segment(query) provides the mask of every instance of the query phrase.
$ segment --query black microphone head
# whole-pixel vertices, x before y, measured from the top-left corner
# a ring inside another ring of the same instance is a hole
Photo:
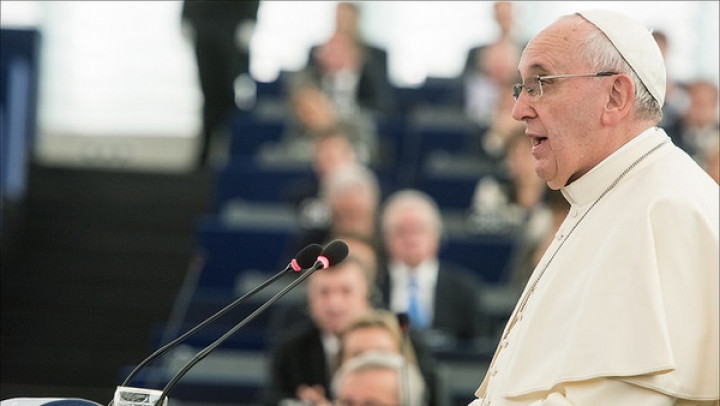
[[[326,246],[318,257],[318,261],[322,262],[323,266],[323,269],[333,266],[341,262],[348,256],[349,252],[349,247],[344,241],[340,240],[334,240]]]
[[[291,262],[292,268],[296,271],[301,271],[299,270],[310,268],[314,263],[317,258],[321,253],[323,249],[321,245],[317,244],[310,244],[301,250]]]

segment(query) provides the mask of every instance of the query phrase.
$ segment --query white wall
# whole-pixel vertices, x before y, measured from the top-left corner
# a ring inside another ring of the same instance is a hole
[[[1,1],[2,26],[27,25],[39,27],[42,33],[42,47],[39,118],[40,142],[50,137],[71,136],[79,143],[77,148],[55,140],[46,143],[46,153],[51,155],[61,144],[68,154],[81,154],[99,159],[104,155],[122,154],[129,165],[140,146],[116,148],[109,152],[96,145],[92,148],[81,146],[83,137],[168,137],[184,140],[175,144],[177,152],[163,143],[158,153],[184,153],[187,160],[200,124],[200,96],[192,49],[180,30],[181,1]],[[454,76],[462,69],[468,47],[493,39],[498,34],[492,19],[492,1],[366,1],[360,2],[363,13],[363,31],[368,39],[388,48],[391,79],[398,86],[418,85],[428,76]],[[521,36],[527,39],[559,16],[576,10],[599,7],[624,11],[653,27],[667,31],[670,40],[669,73],[682,81],[703,76],[718,82],[719,60],[718,1],[616,1],[598,2],[576,1],[528,1],[515,3]],[[333,27],[334,1],[273,1],[261,3],[257,28],[251,43],[252,57],[251,73],[260,81],[273,81],[281,70],[297,70],[304,66],[310,46],[326,39]]]
[[[396,85],[413,85],[422,82],[426,76],[453,76],[462,69],[468,48],[492,39],[497,35],[497,28],[492,21],[492,1],[359,1],[363,12],[362,30],[369,41],[384,45],[389,51],[390,73]],[[717,80],[719,70],[720,31],[718,27],[719,2],[709,1],[524,1],[515,3],[519,35],[526,41],[561,15],[592,8],[608,8],[627,13],[651,27],[665,31],[670,38],[669,72],[679,79],[688,80],[700,76]],[[268,1],[261,8],[257,30],[252,43],[254,76],[271,81],[280,69],[293,70],[301,68],[307,59],[307,49],[331,33],[334,1],[299,2]]]

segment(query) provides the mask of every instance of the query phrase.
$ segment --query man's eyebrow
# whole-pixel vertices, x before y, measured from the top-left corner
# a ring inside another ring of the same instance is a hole
[[[541,63],[535,63],[529,67],[529,70],[537,75],[546,74],[544,73],[549,73],[549,71],[546,67],[546,66]]]

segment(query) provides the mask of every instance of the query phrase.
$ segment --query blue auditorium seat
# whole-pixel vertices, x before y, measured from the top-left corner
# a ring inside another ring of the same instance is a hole
[[[288,203],[292,202],[294,192],[300,185],[315,182],[314,174],[310,165],[304,166],[275,166],[261,165],[251,160],[231,160],[226,167],[222,169],[218,175],[216,195],[215,201],[218,207],[232,199],[240,199],[253,202],[276,203]]]
[[[463,266],[476,274],[485,282],[489,284],[496,284],[500,282],[510,259],[515,243],[514,236],[479,236],[469,235],[457,236],[449,235],[442,241],[439,254],[440,258]]]
[[[238,274],[245,270],[257,270],[271,272],[277,272],[284,268],[291,258],[280,258],[286,253],[291,237],[295,231],[285,227],[240,227],[227,225],[215,218],[209,217],[200,221],[198,234],[199,242],[199,248],[203,256],[204,264],[198,279],[198,286],[222,288],[232,291]]]
[[[267,142],[276,142],[281,139],[285,126],[284,120],[262,119],[253,114],[241,111],[237,111],[233,117],[231,123],[231,130],[230,153],[230,157],[255,157],[263,144]]]
[[[421,176],[416,181],[416,188],[426,193],[434,199],[438,206],[443,210],[449,209],[456,210],[467,210],[471,207],[476,185],[478,178],[474,176]]]
[[[283,85],[283,81],[280,76],[277,79],[269,82],[262,82],[260,81],[256,82],[256,94],[258,99],[267,98],[279,98],[283,97],[284,91]]]
[[[479,126],[467,119],[461,112],[443,111],[428,109],[423,109],[415,112],[408,120],[403,142],[404,147],[401,158],[401,163],[405,168],[409,168],[415,176],[409,180],[409,184],[414,184],[423,168],[426,161],[434,154],[439,152],[460,157],[467,156],[483,135],[485,128]]]
[[[418,89],[418,97],[417,102],[423,105],[437,106],[444,108],[449,108],[462,109],[464,98],[464,89],[463,80],[459,77],[428,77],[422,85]]]
[[[219,349],[226,349],[250,351],[264,351],[268,350],[268,340],[265,327],[262,323],[255,323],[255,320],[260,320],[264,315],[267,319],[267,312],[261,315],[234,334],[228,337],[226,341],[222,343]],[[247,314],[240,317],[231,317],[227,319],[223,318],[216,323],[199,330],[195,333],[183,341],[183,345],[189,346],[198,350],[198,351],[210,345],[230,330],[237,324],[241,322]],[[153,331],[152,336],[152,342],[157,344],[153,351],[161,346],[166,344],[192,328],[200,322],[196,323],[188,322],[183,324],[180,328],[174,335],[170,336],[165,335],[164,326],[157,326]]]

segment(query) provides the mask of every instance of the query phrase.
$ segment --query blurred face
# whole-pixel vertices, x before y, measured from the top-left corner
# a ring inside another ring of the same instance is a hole
[[[367,327],[365,328],[356,329],[345,334],[342,341],[343,349],[343,362],[351,358],[369,351],[379,351],[391,353],[400,353],[400,348],[397,340],[390,331],[382,327]]]
[[[387,214],[386,233],[386,242],[388,251],[392,259],[403,263],[411,267],[415,267],[425,260],[435,258],[438,249],[439,239],[439,232],[431,220],[430,210],[424,206],[411,204],[393,206]]]
[[[308,296],[311,316],[321,330],[328,333],[338,334],[349,325],[352,320],[365,314],[369,310],[367,280],[363,269],[359,264],[351,262],[343,262],[329,269],[317,271],[309,278],[308,291]]]
[[[358,18],[357,12],[353,6],[346,4],[339,4],[336,9],[336,30],[343,33],[347,35],[354,36],[357,34]]]
[[[346,138],[339,136],[333,136],[319,140],[315,143],[314,150],[314,155],[313,166],[317,174],[322,178],[337,168],[355,161],[355,157],[352,147]]]
[[[316,130],[327,128],[335,122],[335,118],[333,108],[326,96],[320,91],[316,89],[303,89],[296,94],[293,98],[293,106],[295,115],[300,123],[308,128]]]
[[[399,405],[400,401],[399,396],[399,382],[397,374],[395,371],[379,369],[354,372],[347,376],[340,385],[338,393],[339,405],[344,406],[377,405]]]
[[[500,27],[503,34],[507,34],[511,31],[513,23],[512,7],[512,3],[508,2],[496,2],[494,5],[494,16],[496,21]]]
[[[329,204],[332,214],[333,229],[336,233],[347,234],[356,234],[369,236],[374,228],[375,223],[376,203],[371,192],[364,186],[357,185],[338,192],[330,198]]]
[[[350,36],[342,33],[337,33],[331,37],[328,41],[319,48],[316,55],[317,61],[324,73],[332,74],[339,71],[346,70],[354,71],[358,69],[361,57],[360,50],[354,39]]]
[[[603,89],[612,83],[613,77],[597,78],[576,78],[552,79],[543,84],[543,96],[536,101],[523,90],[515,104],[512,114],[513,118],[526,123],[526,134],[531,138],[536,173],[553,189],[558,189],[582,176],[607,156],[607,137],[602,136],[600,114],[608,101],[609,93]],[[594,72],[589,63],[579,60],[578,53],[582,38],[591,28],[589,23],[580,28],[572,27],[565,21],[558,21],[540,33],[527,47],[522,55],[518,69],[524,83],[530,83],[535,77],[554,74],[587,73]]]
[[[509,146],[506,157],[506,162],[513,180],[517,183],[527,183],[539,179],[536,174],[534,168],[535,163],[531,151],[531,146],[527,139],[516,140]]]
[[[717,149],[717,144],[712,153],[707,157],[705,162],[703,166],[707,173],[714,179],[716,183],[720,184],[720,149]]]
[[[713,84],[701,82],[693,85],[689,87],[690,104],[686,116],[686,121],[692,126],[698,128],[714,125],[718,123],[718,90]]]
[[[363,262],[370,272],[369,276],[371,281],[374,281],[377,265],[377,256],[373,246],[364,241],[353,238],[344,237],[343,239],[347,244],[349,248],[349,253],[354,257]]]
[[[515,45],[507,41],[503,41],[490,46],[485,52],[483,58],[484,70],[487,76],[488,76],[498,83],[506,82],[514,78],[518,61],[519,50]]]

